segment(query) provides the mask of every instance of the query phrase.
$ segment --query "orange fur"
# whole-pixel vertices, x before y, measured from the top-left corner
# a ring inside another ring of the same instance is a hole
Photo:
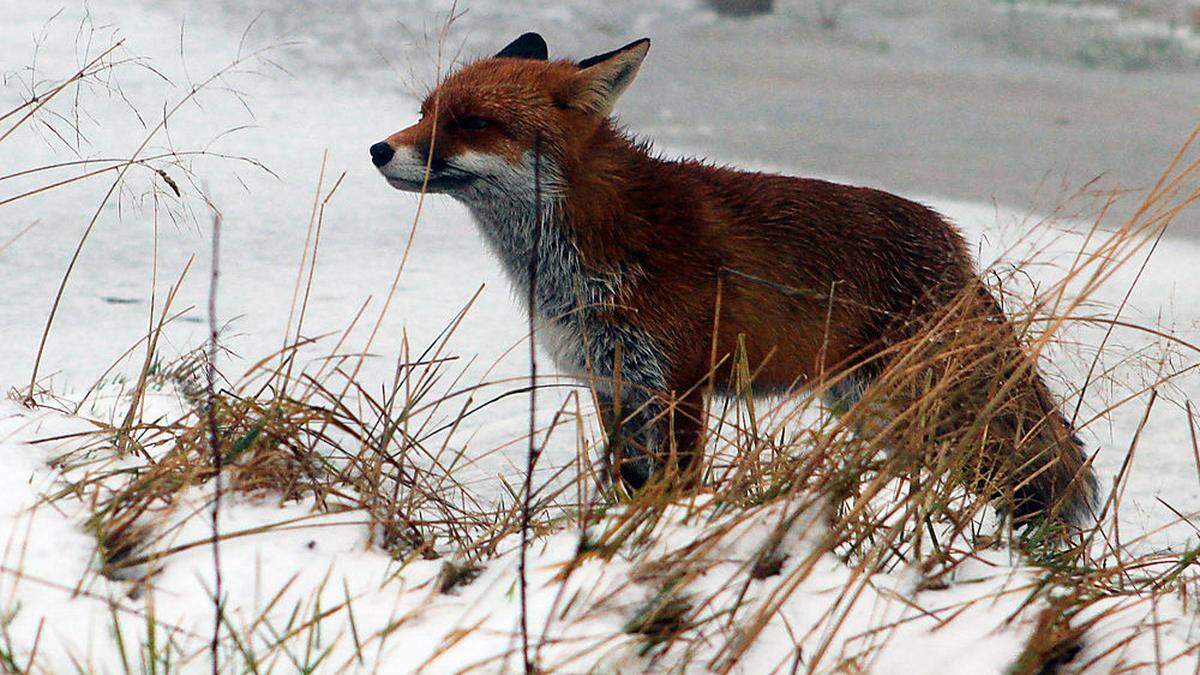
[[[650,335],[664,357],[664,390],[656,394],[679,404],[672,424],[674,453],[686,468],[703,447],[701,383],[708,377],[713,353],[724,366],[716,374],[718,389],[731,378],[728,365],[743,340],[758,391],[785,391],[857,369],[864,381],[872,379],[889,363],[879,355],[916,335],[965,294],[979,298],[987,320],[1005,322],[1002,314],[975,274],[967,247],[958,230],[930,208],[882,191],[810,179],[741,171],[700,161],[663,159],[623,132],[605,115],[650,46],[641,40],[583,69],[575,61],[493,57],[470,64],[450,76],[425,99],[422,121],[387,138],[390,147],[415,149],[434,169],[470,150],[518,165],[535,146],[562,176],[561,214],[552,226],[564,228],[588,274],[614,274],[621,278],[620,298],[599,310],[602,317]],[[1032,460],[1012,481],[1027,479],[1017,510],[1045,510],[1061,499],[1079,505],[1091,498],[1092,479],[1070,430],[1035,373],[1017,388],[1016,403],[1032,410],[1046,432],[1033,433],[1042,445],[1016,453]],[[1003,450],[980,446],[980,453],[1009,454],[1023,441],[1011,437]],[[468,128],[462,120],[485,119],[484,128]],[[1013,435],[1030,425],[1013,422]]]

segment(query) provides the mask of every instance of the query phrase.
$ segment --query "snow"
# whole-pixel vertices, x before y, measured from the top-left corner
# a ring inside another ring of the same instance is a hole
[[[247,93],[248,108],[226,91],[200,92],[143,153],[202,148],[260,159],[275,176],[242,162],[197,157],[194,180],[175,167],[166,168],[188,197],[176,201],[158,176],[133,168],[127,187],[104,207],[66,290],[41,367],[47,389],[77,403],[106,368],[140,338],[188,261],[196,256],[173,308],[190,310],[167,328],[161,350],[178,355],[204,342],[210,218],[197,194],[203,190],[221,212],[224,229],[219,304],[228,354],[221,367],[232,378],[281,345],[319,176],[324,168],[322,196],[346,172],[327,206],[303,335],[337,334],[370,302],[344,353],[363,347],[404,252],[416,204],[386,187],[366,161],[366,147],[415,118],[416,98],[395,93],[406,68],[429,71],[428,60],[344,76],[373,45],[345,44],[335,21],[316,21],[302,34],[315,46],[299,57],[291,47],[278,51],[291,76],[257,60],[218,83]],[[303,618],[331,611],[295,643],[313,643],[310,659],[330,648],[321,665],[387,671],[515,668],[515,541],[506,540],[475,582],[447,595],[434,589],[444,561],[396,560],[370,544],[365,513],[315,513],[311,503],[236,496],[225,505],[222,530],[227,533],[269,526],[269,532],[228,539],[221,549],[230,623],[265,645]],[[200,545],[169,555],[148,584],[99,575],[95,538],[86,531],[87,503],[43,498],[70,480],[50,460],[72,448],[73,439],[31,443],[95,429],[86,419],[113,420],[125,385],[141,364],[136,349],[86,401],[78,416],[26,411],[11,402],[0,404],[0,515],[5,543],[0,589],[4,634],[46,672],[123,670],[115,627],[132,650],[153,629],[191,655],[184,670],[205,670],[213,577],[210,547]],[[1041,605],[1021,608],[1035,573],[1000,551],[961,570],[944,590],[919,590],[913,569],[862,577],[829,553],[819,557],[737,668],[751,674],[791,665],[793,638],[820,624],[831,606],[847,614],[829,649],[828,664],[885,640],[868,665],[877,672],[1005,672],[1028,638]],[[66,76],[114,34],[127,38],[121,54],[144,56],[174,84],[135,63],[113,74],[113,90],[85,90],[79,156],[123,156],[136,147],[164,107],[238,55],[240,35],[219,20],[220,9],[196,7],[181,36],[179,14],[132,4],[93,6],[91,45],[76,5],[45,27],[56,6],[12,3],[0,9],[0,35],[17,48],[0,57],[0,71],[15,71],[0,95],[0,109],[28,93],[22,83]],[[447,347],[459,385],[489,382],[475,402],[524,384],[524,317],[461,207],[427,199],[396,295],[360,376],[369,387],[390,381],[406,344],[417,354],[480,292]],[[635,670],[647,667],[637,639],[622,630],[663,580],[638,578],[637,570],[672,549],[703,538],[706,527],[671,513],[654,548],[622,551],[610,561],[590,557],[563,582],[555,578],[575,556],[579,533],[564,531],[539,539],[532,549],[530,621],[543,663],[570,671],[598,663]],[[0,387],[26,387],[47,311],[72,249],[112,178],[104,176],[0,207],[0,245],[32,222],[34,227],[0,254]],[[1185,401],[1196,396],[1200,376],[1192,371],[1163,386],[1136,453],[1120,524],[1126,540],[1148,532],[1143,550],[1194,545],[1194,528],[1176,519],[1156,498],[1189,515],[1200,510]],[[692,3],[586,5],[476,2],[462,22],[471,29],[467,53],[501,41],[530,11],[560,32],[580,23],[615,35],[714,20]],[[1196,639],[1189,610],[1168,597],[1149,603],[1115,597],[1088,610],[1103,616],[1081,655],[1099,672],[1180,652]],[[961,225],[984,263],[1047,247],[1037,259],[1060,266],[1030,268],[1031,284],[1057,279],[1084,236],[1052,228],[1031,242],[1022,209],[949,200],[919,195]],[[1153,325],[1193,345],[1200,341],[1200,303],[1192,276],[1200,245],[1168,235],[1141,276],[1124,318]],[[526,402],[515,396],[466,419],[451,440],[472,450],[462,478],[493,498],[523,460]],[[1146,365],[1165,359],[1166,370],[1185,370],[1198,361],[1186,348],[1167,353],[1152,335],[1117,329],[1101,362],[1114,370],[1085,396],[1085,418],[1146,384]],[[687,592],[729,600],[778,515],[764,510],[711,555]],[[1104,484],[1111,484],[1142,418],[1145,394],[1086,428]],[[41,126],[0,143],[3,172],[73,158],[51,129]],[[1079,325],[1047,363],[1061,392],[1083,379],[1105,327]],[[197,492],[180,504],[162,548],[203,541],[211,534],[202,511],[208,495]],[[1117,274],[1097,297],[1111,313],[1137,274],[1137,261]],[[544,475],[573,460],[572,430],[561,431],[550,443]],[[754,581],[743,612],[750,614],[780,579]],[[791,561],[799,560],[820,532],[816,525],[792,542]],[[179,397],[160,391],[146,405],[180,415]],[[0,198],[43,184],[36,177],[0,183]],[[720,159],[751,167],[800,171],[726,153]],[[543,425],[567,396],[547,393],[541,407]],[[718,656],[716,638],[697,647],[697,664]],[[864,590],[850,605],[836,603],[844,589],[858,583]],[[460,395],[430,417],[447,420],[463,401]],[[306,358],[326,353],[336,335],[303,352]],[[394,11],[424,16],[426,6],[411,1]],[[578,605],[563,619],[560,600],[578,594]],[[357,657],[354,634],[377,637]],[[662,124],[690,125],[685,107]],[[275,652],[278,669],[295,667],[288,656]],[[1191,673],[1195,656],[1169,668]],[[805,640],[805,659],[824,636]],[[363,11],[351,3],[327,11]],[[28,44],[45,34],[35,56]],[[453,643],[468,628],[470,642]],[[871,631],[898,622],[896,631]]]
[[[227,539],[221,549],[231,625],[243,628],[258,620],[281,633],[293,613],[303,617],[350,602],[357,633],[372,636],[391,624],[400,624],[386,640],[362,649],[371,663],[384,664],[393,672],[408,672],[425,665],[444,673],[483,663],[488,670],[513,655],[515,555],[511,539],[478,579],[456,593],[438,594],[433,586],[442,563],[418,559],[402,563],[367,545],[362,513],[315,516],[305,501],[284,507],[235,499],[223,510],[223,531],[232,532],[275,523],[302,521],[304,527],[272,530],[270,535]],[[621,630],[663,580],[634,581],[638,567],[703,537],[705,528],[677,513],[669,513],[658,526],[665,534],[650,548],[606,561],[593,556],[573,570],[566,585],[554,579],[574,559],[580,534],[566,530],[532,545],[530,622],[543,646],[539,660],[545,667],[572,670],[597,657],[614,667],[638,667],[637,644]],[[58,586],[44,587],[40,579],[6,578],[5,594],[19,611],[9,629],[13,635],[30,636],[43,619],[50,632],[43,636],[41,667],[52,673],[69,666],[68,658],[80,659],[98,671],[118,669],[115,652],[100,648],[115,620],[109,602],[116,602],[122,633],[135,636],[147,630],[133,600],[122,597],[121,586],[89,571],[90,545],[76,527],[78,514],[41,512],[34,527],[10,530],[22,534],[23,559],[5,558],[5,569],[39,570],[51,559]],[[873,579],[869,591],[855,600],[844,635],[857,635],[868,628],[907,618],[911,620],[892,641],[905,647],[884,649],[880,666],[917,658],[913,672],[937,673],[944,666],[981,653],[963,648],[969,643],[995,656],[997,665],[1012,662],[1026,630],[1019,622],[997,632],[996,619],[1016,609],[1023,597],[1017,594],[975,612],[977,619],[953,622],[949,631],[936,632],[893,594],[926,604],[901,574]],[[210,549],[199,547],[172,555],[146,592],[145,606],[153,608],[159,629],[202,652],[210,614],[197,609],[211,606],[212,566]],[[851,569],[828,554],[791,594],[795,600],[768,626],[766,635],[742,661],[742,672],[765,672],[792,657],[786,629],[799,634],[820,623],[827,607],[854,575]],[[708,565],[688,588],[689,594],[737,593],[739,575],[781,517],[764,508],[738,534],[722,538],[723,547],[702,557]],[[79,422],[59,415],[26,413],[9,404],[4,407],[1,453],[29,461],[28,474],[48,483],[54,478],[17,439],[70,430]],[[975,601],[1026,577],[1004,565],[1002,574],[981,574],[982,584],[962,584],[959,591],[928,592],[930,609]],[[321,623],[322,648],[333,646],[328,663],[354,665],[353,642],[347,638],[349,613],[343,610]],[[23,520],[40,495],[37,486],[14,480],[3,500],[4,517]],[[184,518],[170,545],[205,540],[211,533],[206,518]],[[812,522],[803,525],[790,549],[793,561],[804,558],[807,540],[816,540],[821,530]],[[455,630],[473,628],[469,649],[441,650],[454,641]],[[750,614],[766,581],[757,581],[740,611]],[[74,595],[60,580],[87,580],[82,594]],[[559,615],[565,597],[586,611]],[[920,650],[909,649],[914,638],[923,642]],[[853,642],[834,649],[855,649]]]
[[[865,575],[818,547],[823,530],[820,508],[796,521],[780,547],[789,553],[778,575],[749,581],[745,572],[785,517],[778,505],[731,512],[737,519],[697,517],[707,506],[699,501],[670,508],[647,536],[648,545],[626,545],[610,559],[595,554],[576,559],[581,534],[569,528],[535,540],[530,549],[528,618],[537,662],[547,670],[578,671],[598,662],[619,670],[666,666],[625,628],[671,582],[656,572],[656,562],[688,555],[690,578],[676,586],[682,598],[714,598],[690,657],[693,664],[721,663],[730,631],[723,611],[741,594],[738,615],[744,622],[777,597],[785,598],[750,649],[737,660],[735,672],[756,673],[787,669],[795,657],[793,636],[800,636],[805,665],[821,670],[813,655],[825,646],[826,667],[859,653],[873,672],[1007,672],[1028,639],[1043,601],[1025,604],[1039,577],[1004,550],[984,551],[958,568],[945,588],[921,589],[915,569]],[[363,512],[316,513],[309,499],[279,506],[274,497],[230,496],[222,512],[222,557],[227,621],[246,649],[260,655],[260,668],[320,663],[329,669],[454,672],[470,668],[517,668],[516,536],[504,539],[477,579],[446,594],[437,591],[443,560],[395,559],[369,543]],[[91,541],[78,529],[87,505],[65,501],[36,506],[61,478],[44,461],[53,453],[26,441],[83,430],[78,417],[24,410],[8,402],[0,408],[0,453],[14,470],[6,475],[0,511],[10,533],[0,588],[8,603],[8,638],[25,648],[37,641],[38,666],[47,673],[80,667],[90,672],[114,672],[123,668],[114,637],[118,630],[130,646],[152,631],[187,657],[173,657],[184,672],[205,669],[214,582],[211,549],[200,544],[163,558],[146,582],[109,580],[95,572]],[[1086,609],[1079,620],[1100,617],[1081,653],[1101,672],[1187,651],[1191,614],[1171,598],[1149,603],[1114,597]],[[161,550],[207,541],[211,533],[204,504],[209,495],[197,492],[160,526],[172,536],[155,544]],[[840,630],[825,644],[830,609],[843,615]],[[288,633],[294,637],[288,656],[272,646]],[[1179,660],[1163,672],[1190,672],[1192,661]],[[236,669],[241,656],[229,648],[225,664]],[[228,536],[269,527],[269,534]],[[169,407],[164,397],[152,399],[151,406]],[[133,650],[125,659],[147,658]]]

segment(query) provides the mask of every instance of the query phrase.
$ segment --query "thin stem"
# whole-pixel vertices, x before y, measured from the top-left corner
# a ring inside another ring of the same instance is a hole
[[[530,377],[529,398],[529,416],[528,447],[522,506],[520,536],[521,542],[519,559],[520,625],[524,671],[527,675],[535,671],[530,658],[527,609],[527,570],[526,565],[528,534],[531,519],[532,485],[534,471],[540,452],[536,440],[536,415],[537,367],[535,334],[536,324],[538,263],[542,223],[540,172],[540,136],[535,136],[534,145],[535,212],[531,254],[529,263],[528,308]]]
[[[215,577],[214,588],[214,613],[210,649],[211,672],[215,675],[219,672],[219,641],[222,618],[222,601],[223,583],[221,570],[219,521],[222,492],[223,459],[219,441],[219,427],[216,415],[216,360],[218,353],[219,326],[217,319],[217,296],[219,276],[219,260],[221,225],[220,213],[214,213],[212,231],[212,254],[208,309],[210,335],[206,373],[206,412],[210,451],[214,467],[214,498],[211,515],[211,526],[213,534],[212,553]]]

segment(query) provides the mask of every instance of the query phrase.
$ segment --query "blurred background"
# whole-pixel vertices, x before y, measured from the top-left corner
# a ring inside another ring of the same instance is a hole
[[[446,18],[455,15],[442,49],[447,62],[485,55],[529,29],[546,35],[554,58],[580,58],[647,35],[653,39],[652,55],[618,111],[622,121],[638,134],[696,153],[755,160],[863,182],[898,191],[974,201],[996,201],[1019,210],[1052,210],[1077,189],[1137,191],[1151,185],[1200,117],[1200,6],[1196,0],[632,0],[538,2],[527,0],[349,0],[280,2],[206,2],[211,17],[234,30],[257,18],[264,33],[300,40],[286,58],[309,74],[359,80],[372,89],[420,95],[434,76],[429,65]],[[156,10],[196,16],[197,3],[166,2]],[[1128,216],[1136,206],[1136,197],[1119,201],[1114,216]],[[1192,222],[1175,227],[1174,234],[1200,235]]]

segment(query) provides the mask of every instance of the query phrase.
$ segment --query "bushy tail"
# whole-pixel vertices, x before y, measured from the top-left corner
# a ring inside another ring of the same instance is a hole
[[[1009,510],[1020,523],[1046,520],[1080,525],[1094,509],[1098,486],[1085,450],[1039,374],[1035,357],[1025,346],[1019,332],[982,283],[946,302],[924,320],[906,325],[909,338],[893,347],[878,373],[871,377],[874,398],[888,414],[881,416],[860,405],[861,412],[876,419],[860,426],[884,430],[886,445],[905,456],[923,455],[924,466],[939,469],[1010,506]]]
[[[1024,438],[1017,441],[1017,463],[1013,470],[1014,488],[1014,518],[1027,520],[1043,515],[1076,525],[1081,524],[1093,515],[1098,493],[1098,483],[1084,446],[1063,414],[1055,404],[1052,396],[1040,376],[1033,372],[1029,392],[1022,392],[1022,397],[1029,397],[1030,419],[1039,421]]]
[[[989,470],[993,489],[1012,499],[1012,514],[1019,523],[1048,519],[1078,526],[1091,514],[1096,502],[1098,485],[1085,448],[1041,376],[1035,355],[1026,348],[1020,335],[991,294],[980,287],[975,312],[968,311],[968,323],[978,327],[978,333],[971,338],[975,348],[974,371],[961,379],[969,387],[982,414],[982,435],[977,442],[983,454],[981,465]],[[969,330],[963,331],[969,336],[977,332]]]

